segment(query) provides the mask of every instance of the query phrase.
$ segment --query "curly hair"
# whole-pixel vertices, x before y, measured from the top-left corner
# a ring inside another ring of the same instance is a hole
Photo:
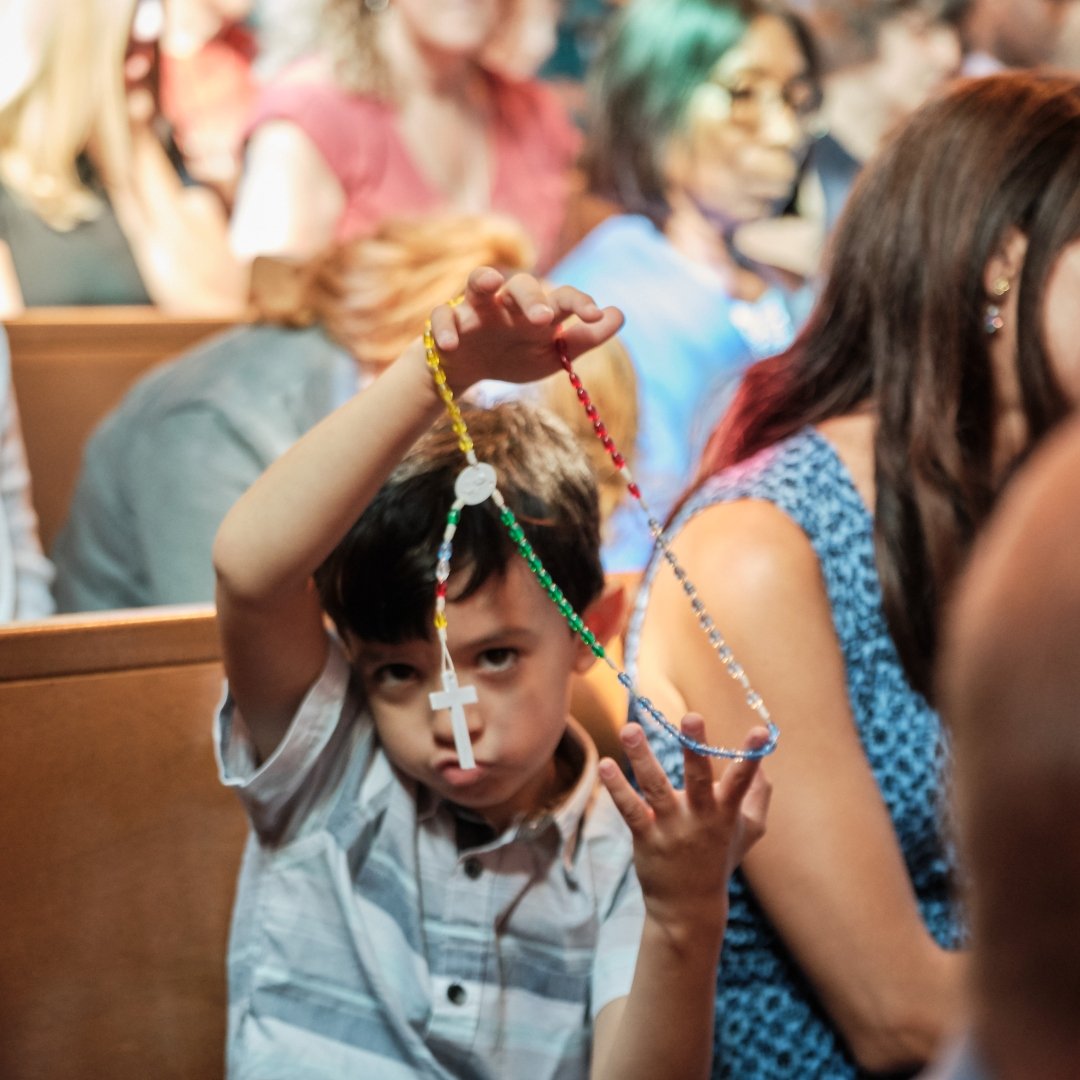
[[[323,255],[302,265],[272,257],[257,258],[252,270],[252,314],[260,320],[287,326],[321,324],[329,335],[355,355],[362,363],[378,368],[391,362],[418,333],[431,309],[461,291],[472,268],[488,264],[504,270],[530,269],[535,259],[535,248],[521,226],[510,218],[494,214],[478,215],[436,214],[417,217],[384,219],[374,234],[338,245]]]

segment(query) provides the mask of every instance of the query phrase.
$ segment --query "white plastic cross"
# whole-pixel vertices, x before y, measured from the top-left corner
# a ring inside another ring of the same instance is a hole
[[[476,687],[471,685],[462,687],[458,685],[456,674],[452,668],[445,668],[442,672],[443,690],[430,692],[429,698],[432,710],[450,710],[455,749],[462,769],[470,769],[475,767],[475,759],[472,751],[464,706],[468,704],[474,704],[478,702]]]

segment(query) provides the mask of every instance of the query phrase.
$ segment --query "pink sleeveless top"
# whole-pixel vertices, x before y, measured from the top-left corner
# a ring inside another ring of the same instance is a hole
[[[247,124],[247,136],[264,121],[283,120],[297,124],[312,141],[344,188],[346,206],[337,226],[335,240],[344,241],[372,232],[385,217],[434,212],[447,209],[446,197],[431,186],[417,168],[397,131],[394,107],[369,96],[347,92],[324,81],[286,80],[265,87]],[[510,82],[491,76],[495,108],[491,134],[493,165],[490,209],[516,218],[536,242],[541,270],[550,266],[563,221],[569,188],[569,171],[580,145],[580,136],[553,90],[538,81]]]

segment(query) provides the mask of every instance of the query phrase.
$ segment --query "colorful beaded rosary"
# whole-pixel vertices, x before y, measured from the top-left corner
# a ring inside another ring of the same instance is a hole
[[[560,360],[597,435],[633,497],[646,516],[654,542],[681,585],[700,626],[729,675],[744,688],[746,705],[757,714],[768,730],[768,740],[760,747],[748,750],[713,746],[690,738],[666,718],[648,698],[637,693],[630,676],[612,660],[546,570],[498,488],[494,467],[478,460],[463,417],[450,389],[428,320],[423,338],[427,363],[467,464],[454,483],[455,496],[437,554],[434,626],[440,643],[442,690],[429,694],[432,709],[450,711],[456,753],[463,769],[475,767],[464,707],[477,701],[475,686],[459,686],[447,643],[446,597],[454,537],[464,507],[492,500],[510,538],[543,589],[559,609],[571,629],[595,655],[609,666],[633,700],[658,726],[690,750],[704,756],[742,760],[762,758],[774,752],[780,733],[765,705],[697,595],[697,591],[668,545],[663,529],[644,500],[624,458],[615,445],[568,356],[564,339],[557,337]]]

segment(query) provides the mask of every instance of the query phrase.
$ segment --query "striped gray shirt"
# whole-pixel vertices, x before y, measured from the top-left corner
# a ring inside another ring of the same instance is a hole
[[[336,647],[277,750],[259,769],[241,717],[227,698],[217,718],[216,737],[222,781],[238,791],[254,828],[244,856],[229,946],[229,1076],[234,1080],[368,1077],[379,1080],[587,1077],[593,1021],[604,1005],[629,993],[644,916],[628,830],[596,776],[596,749],[573,720],[558,752],[570,755],[581,769],[579,781],[558,807],[542,819],[515,823],[499,836],[465,837],[473,823],[393,768],[383,753],[342,653]]]

